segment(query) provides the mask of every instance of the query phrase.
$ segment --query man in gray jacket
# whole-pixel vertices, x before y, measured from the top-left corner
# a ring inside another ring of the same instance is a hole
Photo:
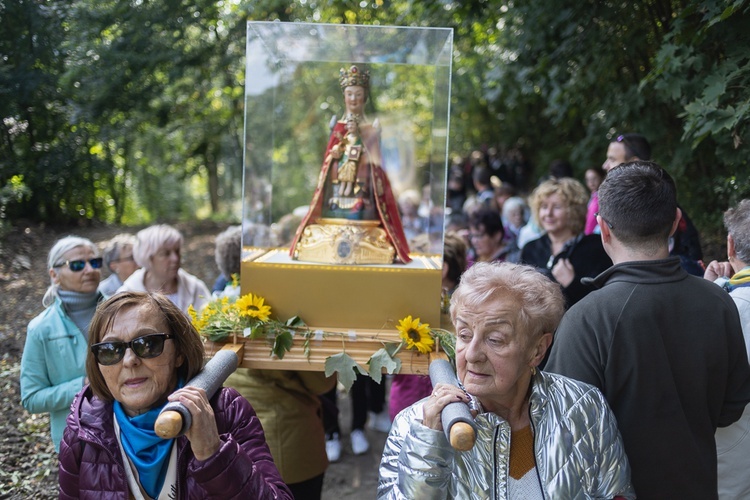
[[[546,370],[590,383],[601,390],[615,413],[632,470],[632,481],[639,499],[660,498],[717,498],[716,453],[714,435],[717,426],[727,426],[738,419],[750,398],[750,371],[737,309],[723,290],[684,271],[678,257],[670,257],[668,241],[680,222],[681,212],[677,206],[675,184],[667,172],[653,162],[635,161],[611,169],[599,190],[599,222],[603,244],[615,265],[591,281],[598,290],[591,293],[566,313],[556,333]]]

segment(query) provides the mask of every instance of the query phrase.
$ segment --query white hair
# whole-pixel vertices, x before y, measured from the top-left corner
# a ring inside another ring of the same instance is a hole
[[[166,224],[153,225],[142,230],[137,233],[136,242],[133,248],[133,256],[136,263],[147,271],[151,269],[151,259],[164,245],[173,244],[178,244],[182,246],[183,240],[183,236],[178,230],[171,226]]]
[[[86,238],[71,235],[60,239],[53,246],[48,254],[47,269],[48,272],[64,263],[60,261],[67,252],[73,249],[81,246],[90,248],[93,251],[95,256],[99,257],[99,251],[97,247],[93,242]],[[58,295],[59,285],[50,277],[50,284],[46,291],[42,301],[44,307],[49,307]]]

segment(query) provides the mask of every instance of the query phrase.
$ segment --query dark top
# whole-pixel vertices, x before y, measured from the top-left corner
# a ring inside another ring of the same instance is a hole
[[[261,500],[292,499],[291,493],[282,480],[266,443],[261,424],[249,402],[234,389],[222,387],[210,401],[214,413],[221,442],[219,450],[205,461],[199,461],[194,457],[188,440],[184,435],[175,439],[177,450],[177,490],[175,499],[200,499],[211,498],[242,499],[251,498]],[[105,402],[94,396],[89,386],[85,386],[73,402],[61,445],[59,459],[59,499],[131,499],[121,453],[114,428],[113,402]]]
[[[592,281],[597,290],[566,312],[558,329],[545,370],[586,382],[602,390],[616,416],[632,469],[632,481],[639,499],[690,498],[717,498],[717,471],[714,435],[717,426],[726,426],[739,419],[750,396],[750,372],[738,312],[729,295],[712,282],[686,274],[676,256],[664,260],[622,263],[612,267]]]
[[[550,238],[546,234],[527,243],[521,251],[520,262],[535,266],[541,272],[554,281],[556,281],[552,275],[552,269],[559,259],[567,257],[575,271],[575,277],[570,284],[562,289],[565,297],[567,307],[572,306],[593,290],[592,286],[582,284],[580,280],[585,277],[594,277],[601,273],[611,266],[612,262],[603,247],[600,235],[580,235],[566,243],[561,252],[552,258],[552,246]]]

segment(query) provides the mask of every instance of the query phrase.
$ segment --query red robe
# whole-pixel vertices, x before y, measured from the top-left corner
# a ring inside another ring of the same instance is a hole
[[[371,124],[360,124],[359,129],[360,136],[365,149],[359,162],[358,178],[362,175],[367,176],[366,182],[368,189],[372,189],[377,216],[391,243],[395,248],[397,257],[404,263],[410,262],[408,244],[403,229],[397,205],[387,176],[382,167],[382,160],[378,132]],[[298,228],[290,248],[290,255],[294,255],[295,249],[305,228],[316,221],[322,216],[325,199],[326,185],[331,183],[332,166],[337,160],[331,157],[331,149],[342,140],[346,133],[346,122],[338,121],[334,127],[329,139],[317,184],[308,212],[302,221]]]

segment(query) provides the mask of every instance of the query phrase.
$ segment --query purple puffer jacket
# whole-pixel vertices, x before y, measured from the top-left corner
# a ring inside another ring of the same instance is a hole
[[[233,389],[224,387],[210,400],[222,444],[216,454],[204,462],[196,461],[186,436],[176,438],[177,454],[177,499],[206,499],[210,498],[233,499],[293,499],[292,495],[282,480],[270,454],[260,422],[249,402]],[[86,385],[76,396],[71,407],[59,454],[59,482],[61,499],[129,499],[130,494],[121,454],[114,429],[113,405],[96,398]]]

